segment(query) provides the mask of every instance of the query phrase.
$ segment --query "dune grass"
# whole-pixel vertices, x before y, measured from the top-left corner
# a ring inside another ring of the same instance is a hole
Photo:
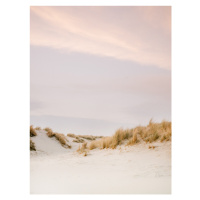
[[[123,141],[128,139],[132,137],[133,133],[133,129],[127,129],[123,130],[121,127],[120,129],[118,129],[112,137],[104,137],[96,141],[91,142],[89,146],[90,151],[91,150],[97,148],[103,149],[106,148],[110,148],[114,149],[119,145],[123,143]]]
[[[137,132],[135,131],[132,136],[128,141],[127,145],[133,145],[139,142],[137,134]]]
[[[38,126],[34,129],[37,130],[42,130],[41,127]]]
[[[77,152],[84,155],[85,156],[89,155],[88,154],[88,149],[86,141],[85,143],[81,144],[83,145],[78,147],[80,148],[77,149]]]
[[[71,133],[68,133],[67,136],[69,137],[76,138],[76,135]]]
[[[163,142],[164,141],[171,141],[171,122],[164,121],[164,120],[160,123],[153,123],[151,119],[148,125],[148,126],[142,128],[139,134],[146,143],[148,142],[151,143],[158,140],[159,141]]]
[[[35,130],[31,124],[30,129],[30,137],[38,136],[37,135],[37,134]]]
[[[64,134],[58,133],[54,133],[55,138],[63,145],[66,145],[66,138]]]
[[[150,146],[147,148],[152,149],[154,149],[156,147],[152,145],[148,145]]]
[[[52,131],[53,130],[47,127],[44,129],[46,132],[47,136],[51,138],[54,137],[58,140],[63,147],[71,148],[72,147],[68,144],[67,143],[68,141],[65,135],[61,133],[57,133]]]
[[[30,151],[36,151],[35,143],[30,139]]]
[[[136,139],[139,138],[147,143],[151,143],[157,141],[163,142],[164,141],[171,141],[171,122],[166,121],[164,120],[160,123],[155,123],[151,120],[150,120],[148,125],[146,126],[139,126],[134,129],[134,133],[132,137],[132,138],[129,139],[128,144],[128,145],[132,145],[138,142],[140,142]]]
[[[88,135],[78,135],[78,137],[83,139],[90,140],[95,140],[99,138],[102,138],[102,136],[98,136]]]
[[[70,133],[68,133],[67,136],[69,137],[76,138],[78,140],[84,139],[89,140],[94,140],[104,137],[102,136],[85,135],[77,135]]]
[[[146,142],[147,143],[151,143],[157,141],[163,142],[166,141],[171,141],[171,122],[165,121],[160,122],[162,123],[155,123],[151,120],[150,120],[148,125],[146,126],[139,126],[133,129],[118,129],[112,137],[105,137],[101,139],[96,141],[92,141],[89,146],[90,151],[91,150],[97,148],[102,149],[106,148],[110,148],[114,149],[119,145],[126,142],[126,145],[134,145],[142,141]]]
[[[45,130],[48,137],[50,137],[50,138],[55,136],[55,133],[52,131],[53,130],[47,127],[43,130]]]
[[[80,143],[84,143],[86,141],[81,138],[77,137],[73,140],[73,142]]]

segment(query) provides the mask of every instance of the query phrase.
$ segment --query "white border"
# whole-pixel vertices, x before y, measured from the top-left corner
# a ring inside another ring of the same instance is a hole
[[[105,198],[105,196],[81,195],[77,196],[73,195],[68,196],[62,195],[29,195],[29,151],[29,141],[27,132],[29,132],[29,92],[29,72],[29,5],[85,5],[149,5],[160,5],[172,6],[172,121],[173,127],[172,132],[173,136],[172,165],[173,172],[172,177],[172,195],[122,195],[113,196],[117,199],[125,198],[148,199],[199,199],[199,183],[200,175],[199,171],[200,167],[199,156],[198,152],[200,152],[199,145],[200,138],[199,127],[200,100],[199,89],[200,82],[199,73],[200,62],[199,55],[199,48],[200,44],[199,37],[199,21],[200,17],[199,10],[198,1],[189,1],[143,0],[133,1],[129,0],[102,1],[92,0],[88,1],[44,0],[28,0],[8,1],[1,2],[0,13],[0,19],[1,29],[0,44],[1,56],[0,63],[1,69],[0,74],[1,96],[1,143],[0,147],[1,159],[1,199],[14,199],[18,198],[25,199],[50,199],[79,198],[83,199],[98,198]]]

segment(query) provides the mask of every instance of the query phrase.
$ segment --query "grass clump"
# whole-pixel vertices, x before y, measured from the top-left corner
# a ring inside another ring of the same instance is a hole
[[[76,137],[73,141],[73,142],[80,143],[84,143],[85,142],[82,138]]]
[[[71,148],[71,146],[67,144],[68,141],[65,135],[61,133],[57,133],[52,131],[52,129],[51,129],[47,127],[48,128],[43,129],[46,131],[47,136],[51,138],[54,137],[58,140],[63,147]]]
[[[97,143],[98,144],[95,140],[94,142],[91,142],[89,146],[89,149],[92,150],[98,147]]]
[[[99,140],[93,141],[90,143],[89,148],[90,150],[98,148],[100,149],[109,148],[110,147],[112,142],[112,138],[110,137],[103,137],[103,138]]]
[[[167,141],[171,141],[171,122],[168,122],[164,120],[160,123],[154,123],[151,119],[146,127],[136,127],[135,130],[137,129],[138,134],[141,138],[141,139],[147,143],[151,143],[160,140],[160,142]]]
[[[37,135],[37,134],[35,130],[31,124],[30,129],[30,137],[38,136]]]
[[[105,149],[109,148],[113,148],[113,150],[116,146],[117,141],[115,137],[115,139],[114,141],[112,137],[106,137],[104,138],[100,141],[100,149],[102,149],[107,148]]]
[[[66,138],[64,134],[58,133],[54,133],[55,138],[63,145],[66,145]]]
[[[77,152],[84,155],[85,156],[89,155],[88,154],[87,142],[86,144],[86,142],[81,145],[83,146],[79,146],[79,149],[78,147]]]
[[[147,126],[139,126],[133,129],[118,129],[112,137],[108,137],[100,138],[102,139],[96,141],[92,141],[89,146],[90,151],[91,150],[97,148],[103,149],[106,148],[110,148],[115,149],[119,144],[120,146],[123,142],[127,141],[127,145],[134,145],[142,141],[147,142],[145,143],[150,143],[161,140],[161,142],[166,141],[171,141],[171,122],[163,121],[160,123],[154,123],[152,118]]]
[[[30,138],[30,151],[36,151],[35,144]]]
[[[78,139],[81,139],[92,140],[90,141],[98,139],[103,137],[104,136],[99,136],[85,135],[77,135],[70,133],[68,133],[67,136],[70,137]]]
[[[55,135],[55,137],[60,143],[63,147],[71,148],[71,145],[67,144],[67,140],[68,141],[65,135],[61,133],[54,133]]]
[[[151,147],[150,144],[148,148],[150,149],[154,149],[156,147],[152,145]]]
[[[127,145],[133,145],[139,142],[136,130],[133,135],[128,141]]]
[[[83,139],[90,140],[95,140],[95,136],[85,135],[79,135],[77,136]]]
[[[37,131],[41,130],[41,127],[38,126],[34,129],[37,130],[39,130]]]
[[[168,129],[165,134],[161,137],[161,142],[166,141],[171,141],[171,129]]]
[[[76,135],[71,133],[68,133],[67,136],[69,137],[76,138]]]
[[[123,130],[121,127],[120,129],[118,129],[112,137],[104,137],[99,140],[95,141],[92,141],[90,144],[89,149],[91,150],[97,148],[103,149],[106,148],[106,149],[109,148],[115,149],[118,145],[122,144],[123,141],[129,139],[131,136],[132,138],[133,133],[133,129],[127,129]]]
[[[47,127],[43,130],[45,130],[48,137],[50,137],[50,138],[55,136],[55,133],[52,131],[53,130]]]
[[[86,135],[78,135],[79,138],[82,138],[88,140],[92,140],[90,141],[95,140],[101,138],[102,138],[102,136],[98,136]]]

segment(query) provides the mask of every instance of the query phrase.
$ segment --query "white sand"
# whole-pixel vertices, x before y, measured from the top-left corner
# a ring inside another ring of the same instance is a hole
[[[56,139],[47,137],[44,131],[40,131],[38,136],[32,138],[36,145],[37,152],[31,152],[30,175],[30,190],[31,194],[171,194],[171,142],[150,144],[157,147],[154,149],[150,149],[148,144],[140,144],[130,147],[125,147],[123,144],[121,147],[114,150],[110,149],[100,150],[96,149],[88,152],[88,156],[84,157],[76,152],[79,144],[72,142],[72,138],[68,137],[72,146],[72,149],[66,149],[62,147]]]

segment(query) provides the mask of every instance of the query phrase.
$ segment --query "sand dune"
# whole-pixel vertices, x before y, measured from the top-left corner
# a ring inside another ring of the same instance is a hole
[[[31,194],[171,194],[171,142],[155,142],[151,144],[142,143],[128,147],[122,144],[115,149],[95,149],[88,152],[87,156],[84,156],[76,151],[80,144],[73,141],[73,138],[67,136],[68,144],[73,147],[70,149],[65,148],[54,138],[49,138],[43,129],[42,131],[37,131],[37,136],[31,138],[35,145],[37,151],[31,151],[30,170],[30,190]],[[155,148],[148,148],[152,146]]]

